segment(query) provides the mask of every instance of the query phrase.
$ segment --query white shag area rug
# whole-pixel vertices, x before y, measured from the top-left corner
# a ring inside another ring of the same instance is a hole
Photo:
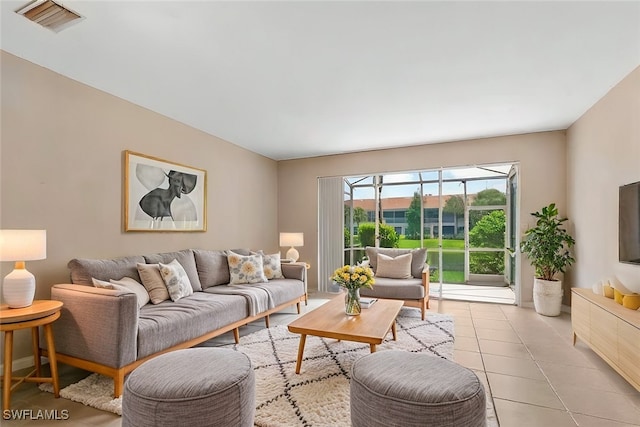
[[[239,344],[226,346],[249,355],[256,377],[256,410],[255,425],[260,427],[277,426],[350,426],[349,385],[351,364],[357,359],[369,353],[369,345],[351,342],[308,336],[300,375],[295,373],[299,335],[290,333],[286,326],[276,326],[241,337]],[[453,359],[454,337],[453,320],[451,315],[428,313],[426,321],[420,320],[420,311],[403,308],[397,319],[397,341],[393,341],[390,332],[384,343],[376,347],[378,352],[393,349],[428,354],[449,359]],[[95,373],[86,378],[61,390],[62,397],[96,408],[122,415],[122,398],[112,399],[113,380]],[[488,397],[488,425],[493,425],[494,413]],[[47,383],[40,386],[43,390],[52,392],[52,385]]]
[[[260,427],[275,426],[350,426],[350,405],[349,384],[351,367],[354,361],[371,352],[368,344],[307,336],[303,360],[300,374],[295,374],[295,369],[300,335],[289,333],[285,326],[263,330],[241,338],[240,344],[230,346],[248,355],[254,368],[256,376],[256,409],[255,425]],[[377,346],[377,352],[392,349],[423,353],[452,359],[454,343],[453,319],[450,315],[428,314],[427,319],[422,322],[419,310],[402,309],[397,319],[397,341],[393,341],[390,333],[382,344]]]
[[[113,398],[114,383],[112,378],[93,373],[79,382],[70,385],[60,390],[60,397],[83,404],[97,409],[122,415],[122,397],[117,398]],[[41,390],[53,393],[53,385],[50,383],[43,383],[38,386]]]

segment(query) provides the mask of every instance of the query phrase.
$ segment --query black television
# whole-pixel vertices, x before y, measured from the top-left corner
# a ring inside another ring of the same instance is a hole
[[[625,263],[640,264],[640,181],[619,187],[619,261]]]

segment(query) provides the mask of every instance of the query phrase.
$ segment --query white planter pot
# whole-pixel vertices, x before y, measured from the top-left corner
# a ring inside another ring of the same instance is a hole
[[[533,297],[535,310],[540,314],[547,316],[556,316],[560,315],[563,295],[561,281],[549,281],[536,278],[534,280]]]

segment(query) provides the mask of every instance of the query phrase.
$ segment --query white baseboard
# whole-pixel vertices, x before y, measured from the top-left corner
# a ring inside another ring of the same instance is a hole
[[[570,314],[571,312],[571,307],[563,304],[561,307],[561,312],[568,313]],[[520,305],[520,306],[526,308],[530,308],[534,309],[534,303],[532,302],[525,302]]]
[[[12,360],[12,370],[13,372],[30,367],[34,367],[34,360],[33,356],[28,356],[23,358]],[[41,364],[45,364],[48,363],[48,359],[42,356],[41,360]],[[4,362],[0,366],[0,372],[4,372]]]

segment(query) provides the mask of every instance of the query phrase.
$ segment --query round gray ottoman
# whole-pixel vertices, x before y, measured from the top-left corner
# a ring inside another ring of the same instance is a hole
[[[249,358],[244,354],[230,349],[216,348],[194,348],[170,352],[152,359],[142,364],[129,375],[124,386],[122,408],[122,427],[229,426],[253,426],[255,413],[255,377]]]
[[[485,392],[483,386],[474,372],[451,361],[433,356],[400,351],[382,351],[367,355],[355,361],[351,371],[350,394],[351,421],[353,427],[398,426],[406,427],[413,426],[467,427],[486,426]]]

